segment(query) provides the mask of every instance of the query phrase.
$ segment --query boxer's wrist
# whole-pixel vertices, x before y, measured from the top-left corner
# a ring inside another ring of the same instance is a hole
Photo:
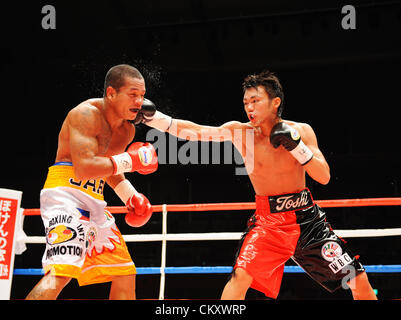
[[[123,202],[126,205],[129,199],[134,195],[138,194],[138,193],[129,180],[125,179],[115,186],[114,191],[119,197]]]
[[[110,158],[113,164],[114,169],[113,174],[113,175],[117,175],[123,173],[132,171],[132,159],[130,155],[126,152],[120,154],[112,156]]]
[[[304,165],[308,163],[313,157],[313,152],[304,144],[302,140],[301,139],[299,143],[293,150],[289,151],[298,162],[302,165]]]
[[[166,115],[158,111],[157,110],[152,118],[152,119],[145,121],[145,124],[149,126],[157,129],[163,132],[165,132],[171,127],[172,123],[173,120],[171,116]]]

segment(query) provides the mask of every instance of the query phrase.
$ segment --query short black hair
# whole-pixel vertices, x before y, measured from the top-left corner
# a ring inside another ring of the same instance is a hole
[[[266,70],[258,74],[248,75],[244,80],[242,85],[244,92],[250,88],[258,88],[256,87],[261,86],[264,88],[270,99],[278,97],[282,100],[279,107],[278,106],[277,115],[279,117],[281,117],[284,105],[284,94],[282,86],[277,76],[273,72]]]
[[[106,94],[106,91],[109,86],[113,87],[117,92],[125,83],[125,77],[130,77],[138,79],[143,79],[143,77],[139,70],[132,66],[125,64],[122,64],[111,67],[108,71],[105,77],[104,90],[103,94],[105,98]]]

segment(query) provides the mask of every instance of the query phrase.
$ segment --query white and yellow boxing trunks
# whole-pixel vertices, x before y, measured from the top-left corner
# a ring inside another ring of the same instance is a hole
[[[40,195],[40,204],[41,216],[44,223],[46,235],[46,249],[41,262],[46,273],[50,272],[53,275],[77,278],[79,285],[85,285],[111,281],[111,277],[115,275],[131,275],[137,272],[122,236],[115,223],[114,217],[105,209],[106,203],[103,198],[103,190],[105,182],[103,179],[83,181],[79,181],[75,178],[72,162],[58,162],[49,168],[48,176]]]

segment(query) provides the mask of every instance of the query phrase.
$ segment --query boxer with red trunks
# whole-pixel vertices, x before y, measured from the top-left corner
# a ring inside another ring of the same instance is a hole
[[[246,77],[243,83],[244,94],[243,99],[244,106],[249,122],[243,123],[236,121],[228,122],[218,127],[200,125],[187,120],[174,119],[156,110],[154,105],[149,104],[139,112],[136,121],[184,139],[203,141],[231,141],[244,159],[246,169],[256,194],[256,212],[249,221],[247,230],[242,238],[231,278],[223,290],[222,299],[244,299],[249,287],[255,288],[271,298],[277,297],[281,283],[285,262],[291,258],[305,270],[307,274],[329,291],[349,286],[354,299],[377,299],[366,274],[356,255],[352,255],[344,242],[336,236],[326,219],[325,212],[314,203],[305,181],[305,173],[318,182],[325,185],[330,181],[330,169],[317,143],[316,135],[310,125],[282,119],[284,96],[282,87],[278,79],[271,71],[264,72]],[[250,133],[254,140],[249,144],[247,136]]]
[[[136,269],[123,238],[115,223],[114,217],[105,209],[106,203],[103,198],[104,182],[108,183],[128,208],[125,220],[130,226],[137,227],[144,225],[152,216],[152,209],[149,200],[135,189],[129,180],[125,179],[124,172],[136,172],[146,175],[157,170],[158,164],[155,150],[151,144],[136,142],[127,147],[135,136],[135,126],[131,123],[136,117],[144,101],[145,87],[144,78],[136,68],[128,65],[118,65],[109,70],[105,79],[103,98],[90,99],[81,103],[69,112],[60,130],[55,164],[50,167],[46,181],[40,195],[40,210],[46,233],[46,247],[42,262],[45,272],[44,276],[28,295],[26,299],[56,299],[61,291],[72,278],[76,278],[80,285],[112,281],[109,299],[135,299],[135,279]]]

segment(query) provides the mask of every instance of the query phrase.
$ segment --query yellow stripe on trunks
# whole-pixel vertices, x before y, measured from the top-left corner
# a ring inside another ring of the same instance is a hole
[[[103,192],[105,182],[103,179],[79,180],[75,178],[74,170],[71,162],[59,162],[49,168],[48,175],[45,184],[43,188],[44,189],[59,187],[68,187],[80,190],[85,193],[96,199],[104,201]]]

